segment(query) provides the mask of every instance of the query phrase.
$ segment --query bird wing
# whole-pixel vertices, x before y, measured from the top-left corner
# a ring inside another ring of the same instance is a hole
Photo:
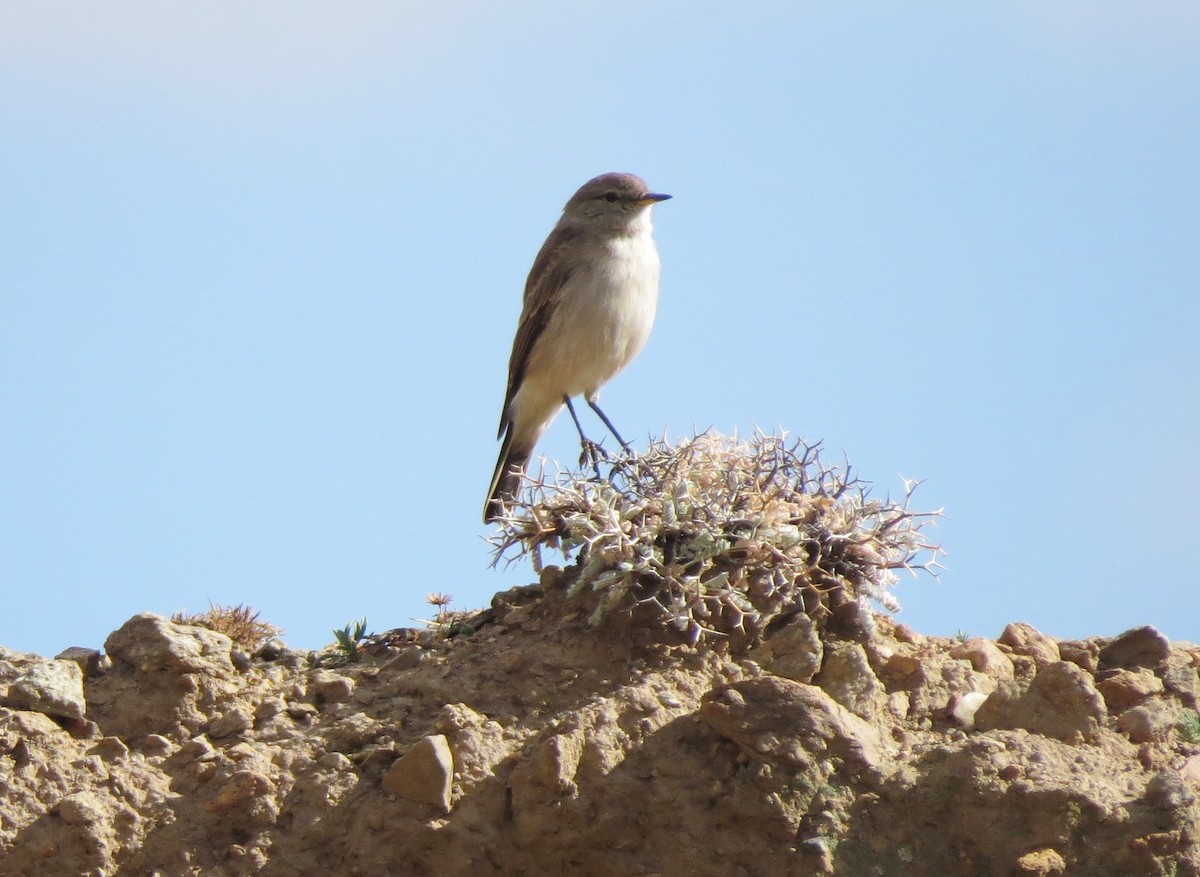
[[[510,358],[508,382],[498,433],[498,438],[509,425],[509,407],[522,382],[527,364],[535,344],[548,324],[561,298],[561,291],[574,269],[565,256],[582,233],[580,226],[560,224],[550,234],[536,257],[526,282],[523,307]]]

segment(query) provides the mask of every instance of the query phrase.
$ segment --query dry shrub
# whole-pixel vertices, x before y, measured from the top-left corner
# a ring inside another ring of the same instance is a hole
[[[174,623],[200,626],[225,635],[247,651],[253,651],[265,641],[282,633],[281,629],[269,623],[259,620],[259,613],[244,605],[225,607],[210,603],[210,607],[206,612],[195,614],[175,613],[171,619]]]
[[[759,639],[771,621],[803,610],[820,623],[841,606],[853,604],[866,619],[872,602],[894,612],[899,606],[891,592],[898,570],[925,570],[936,576],[941,548],[929,542],[923,531],[941,512],[914,512],[908,505],[916,484],[906,480],[901,500],[871,498],[869,486],[851,474],[849,465],[826,465],[819,446],[788,440],[785,435],[757,435],[747,442],[708,432],[675,445],[656,440],[645,453],[604,461],[609,480],[589,480],[584,471],[567,471],[550,480],[544,471],[528,480],[528,488],[499,521],[499,530],[492,537],[496,563],[529,554],[540,570],[542,548],[558,550],[567,560],[576,551],[578,571],[568,597],[585,602],[595,625],[615,609],[650,608],[651,617],[696,641],[714,634],[749,642]]]

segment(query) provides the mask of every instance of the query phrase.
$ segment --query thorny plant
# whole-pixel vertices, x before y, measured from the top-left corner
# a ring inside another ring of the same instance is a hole
[[[593,625],[618,607],[648,606],[661,622],[685,633],[692,642],[715,635],[753,641],[761,637],[770,621],[802,610],[819,622],[844,604],[854,603],[865,618],[872,601],[893,612],[900,608],[891,591],[899,570],[925,571],[937,578],[941,548],[928,540],[924,531],[942,512],[915,512],[909,504],[917,482],[905,480],[902,499],[872,498],[868,485],[852,474],[849,464],[828,465],[821,458],[821,445],[759,433],[746,443],[709,432],[674,445],[655,440],[646,452],[606,460],[609,480],[589,481],[584,471],[568,471],[548,479],[544,470],[528,480],[528,490],[506,509],[492,538],[495,564],[529,555],[540,572],[542,548],[557,550],[567,559],[578,551],[578,575],[568,594],[591,605]]]
[[[228,607],[210,603],[209,609],[203,613],[193,614],[178,612],[172,615],[171,622],[203,627],[228,636],[243,649],[252,651],[265,641],[282,633],[281,628],[267,622],[259,620],[259,612],[243,604]]]

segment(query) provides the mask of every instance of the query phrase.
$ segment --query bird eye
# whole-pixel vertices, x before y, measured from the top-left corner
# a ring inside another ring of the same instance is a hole
[[[616,202],[618,200],[618,196],[615,192],[609,191],[604,194],[604,200],[610,203]]]

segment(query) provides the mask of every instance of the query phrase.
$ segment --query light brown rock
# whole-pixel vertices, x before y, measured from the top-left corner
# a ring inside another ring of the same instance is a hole
[[[1013,661],[990,640],[979,637],[974,637],[952,647],[950,651],[951,657],[969,661],[974,670],[984,674],[998,682],[1004,682],[1014,680]]]
[[[998,641],[1012,649],[1015,654],[1031,657],[1036,661],[1039,667],[1060,661],[1061,657],[1057,643],[1051,638],[1043,634],[1027,623],[1015,622],[1006,626]]]
[[[1109,711],[1114,714],[1145,701],[1149,696],[1163,693],[1164,687],[1161,679],[1149,672],[1122,670],[1099,682],[1096,686],[1103,696]]]
[[[412,801],[436,805],[446,812],[450,812],[454,767],[454,760],[445,735],[437,734],[422,738],[397,760],[383,777],[383,787],[385,791]]]
[[[879,735],[870,725],[836,702],[818,687],[776,677],[764,677],[741,681],[719,689],[704,698],[699,714],[716,732],[732,740],[751,758],[762,761],[776,761],[795,768],[806,769],[816,761],[833,755],[859,771],[873,772],[881,767],[886,754]]]
[[[1085,740],[1093,739],[1108,716],[1106,707],[1090,676],[1074,664],[1059,661],[1043,667],[1024,692],[1015,684],[1001,686],[980,706],[975,715],[976,726],[983,730],[999,728],[1018,728],[1068,741],[1078,738]]]
[[[6,701],[11,708],[29,710],[51,716],[79,721],[84,718],[86,710],[83,685],[83,673],[79,665],[69,660],[43,660],[35,663],[11,683]]]

